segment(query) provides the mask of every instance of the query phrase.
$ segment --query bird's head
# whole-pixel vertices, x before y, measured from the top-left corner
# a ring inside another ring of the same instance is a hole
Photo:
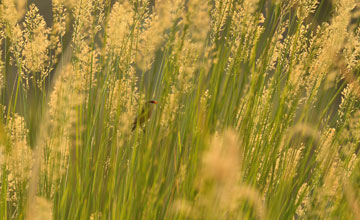
[[[148,101],[148,103],[155,104],[157,104],[157,101],[153,100],[149,100],[151,101]]]

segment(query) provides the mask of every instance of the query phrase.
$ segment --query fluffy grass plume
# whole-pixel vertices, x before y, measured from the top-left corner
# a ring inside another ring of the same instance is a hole
[[[116,1],[94,0],[53,0],[46,11],[40,8],[40,2],[29,3],[24,0],[2,0],[0,7],[0,219],[269,219],[358,219],[360,214],[360,4],[355,0],[252,0],[248,1],[214,0],[120,0]],[[149,100],[156,100],[157,104],[149,120],[132,132],[133,121]]]

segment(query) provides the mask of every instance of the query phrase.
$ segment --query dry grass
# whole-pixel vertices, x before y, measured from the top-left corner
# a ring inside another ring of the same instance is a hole
[[[35,4],[28,5],[22,0],[3,0],[0,4],[0,150],[0,219],[279,219],[356,219],[360,211],[360,163],[359,159],[360,127],[359,57],[360,45],[360,5],[354,0],[292,0],[286,1],[264,0],[241,1],[219,0],[121,0],[116,2],[101,0],[52,0],[52,26],[48,25]],[[144,128],[131,131],[132,122],[146,101],[153,99],[159,101],[151,118]]]

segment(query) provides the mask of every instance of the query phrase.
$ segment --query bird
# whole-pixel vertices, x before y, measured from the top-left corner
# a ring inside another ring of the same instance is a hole
[[[154,108],[157,103],[158,102],[154,100],[150,100],[149,102],[148,100],[142,108],[139,115],[137,115],[133,123],[132,130],[133,132],[137,127],[138,126],[142,127],[150,118],[152,114]]]

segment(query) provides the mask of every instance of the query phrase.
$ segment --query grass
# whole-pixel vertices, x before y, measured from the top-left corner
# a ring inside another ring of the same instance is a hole
[[[8,0],[0,3],[1,93],[0,155],[1,172],[0,219],[279,219],[356,219],[360,212],[359,193],[360,164],[359,159],[360,123],[359,94],[359,6],[355,1],[340,0],[332,4],[327,1],[211,1],[203,0],[175,1],[103,1],[83,0],[78,2],[66,1],[53,1],[51,27],[34,5],[28,5]],[[132,123],[146,101],[154,99],[158,101],[152,116],[143,128],[131,132]]]

